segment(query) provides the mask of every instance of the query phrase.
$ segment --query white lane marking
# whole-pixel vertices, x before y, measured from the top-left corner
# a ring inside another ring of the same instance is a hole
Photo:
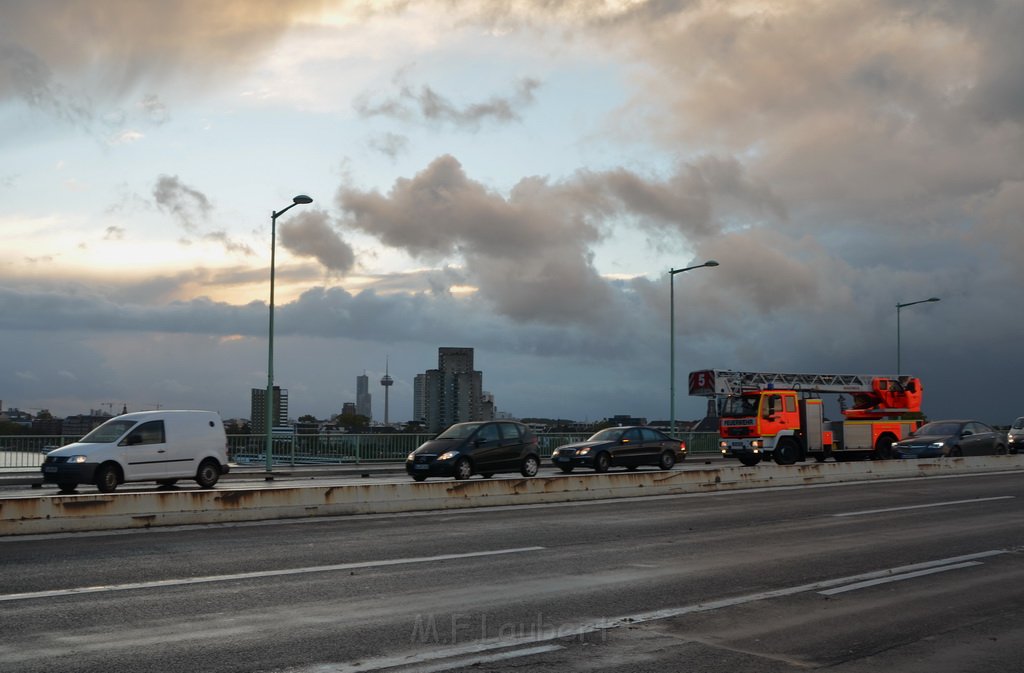
[[[209,576],[163,580],[112,585],[107,585],[11,594],[0,594],[0,602],[83,594],[90,593],[165,587],[271,577],[390,566],[510,554],[543,550],[544,546],[492,550],[468,553],[380,560],[320,566]]]
[[[975,566],[983,564],[979,561],[970,561],[951,565],[947,565],[889,577],[859,582],[823,591],[818,592],[819,594],[829,596],[870,587],[878,585],[900,581],[947,571]]]
[[[632,624],[669,618],[692,613],[702,612],[774,598],[827,589],[860,581],[876,579],[925,569],[970,561],[1010,553],[1009,549],[989,551],[909,565],[877,571],[774,590],[676,608],[671,608],[619,618],[612,621],[623,624]]]
[[[958,505],[1010,499],[1014,499],[1016,496],[997,496],[993,497],[970,499],[915,505],[857,511],[834,514],[831,516],[838,517],[845,517],[867,515],[899,511]]]
[[[446,649],[410,656],[383,657],[352,664],[320,664],[307,668],[288,670],[294,673],[305,671],[320,673],[365,673],[387,669],[403,669],[410,666],[416,666],[415,673],[433,673],[447,670],[545,653],[565,649],[559,645],[544,645],[477,657],[466,657],[427,666],[419,666],[420,663],[447,659],[469,653],[484,652],[495,649],[509,647],[512,643],[508,641],[497,641],[487,643]]]

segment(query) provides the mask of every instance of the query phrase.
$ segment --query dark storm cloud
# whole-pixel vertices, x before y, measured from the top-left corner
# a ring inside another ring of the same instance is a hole
[[[541,85],[537,79],[526,78],[517,83],[514,93],[506,97],[494,96],[484,101],[458,105],[428,86],[422,86],[418,90],[403,84],[395,96],[376,102],[371,101],[368,94],[358,98],[354,104],[356,111],[363,117],[379,116],[397,118],[405,121],[420,120],[431,122],[446,122],[463,128],[476,129],[485,121],[494,121],[504,123],[521,120],[520,109],[533,103],[535,90]]]
[[[314,258],[325,268],[336,273],[344,274],[352,269],[354,262],[354,254],[352,248],[330,227],[328,214],[322,211],[311,211],[297,214],[279,227],[279,240],[282,246],[298,256]]]
[[[10,43],[0,37],[0,100],[10,96],[21,98],[29,105],[55,117],[75,125],[87,125],[92,122],[94,116],[91,101],[83,95],[70,92],[54,80],[53,74],[47,64],[35,54],[22,46]]]
[[[249,64],[253,56],[272,47],[276,39],[288,29],[294,18],[323,5],[322,0],[293,0],[285,4],[274,0],[250,0],[241,4],[186,0],[141,4],[119,0],[51,0],[44,2],[0,1],[4,21],[0,25],[0,97],[17,96],[42,104],[47,96],[57,99],[54,82],[75,83],[102,96],[121,95],[144,82],[187,76],[192,87],[208,83]]]
[[[368,143],[371,148],[393,159],[397,158],[408,150],[409,146],[409,139],[405,136],[392,133],[386,133],[369,139]]]
[[[182,183],[177,176],[162,175],[157,180],[152,193],[158,208],[173,215],[186,231],[196,232],[201,222],[206,220],[212,208],[210,201],[203,192]]]
[[[399,179],[387,195],[341,187],[337,197],[338,205],[348,214],[350,225],[380,238],[384,243],[428,260],[463,259],[468,281],[503,314],[520,319],[559,323],[589,322],[611,303],[610,287],[593,266],[593,249],[620,220],[632,221],[649,230],[697,240],[721,233],[723,219],[737,213],[768,219],[785,217],[784,208],[768,187],[747,176],[737,160],[708,157],[680,166],[668,177],[646,177],[624,169],[601,172],[582,172],[558,182],[536,177],[522,179],[506,197],[469,178],[455,157],[441,156],[411,179]]]
[[[505,315],[528,320],[572,321],[594,315],[609,299],[608,289],[594,268],[587,245],[600,239],[600,231],[586,220],[586,209],[577,204],[575,194],[535,178],[521,180],[507,199],[468,178],[456,158],[443,155],[412,179],[399,179],[387,196],[374,192],[362,192],[346,187],[339,189],[336,202],[348,214],[349,225],[376,236],[385,243],[426,259],[439,260],[452,256],[464,258],[469,279],[479,287],[481,295]]]

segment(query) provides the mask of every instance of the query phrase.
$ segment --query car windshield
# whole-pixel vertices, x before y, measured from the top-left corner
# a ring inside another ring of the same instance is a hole
[[[453,425],[436,437],[436,439],[465,439],[472,435],[483,423],[461,423]]]
[[[950,436],[959,434],[960,428],[960,424],[951,422],[935,422],[926,424],[917,429],[913,434],[915,436]]]
[[[1024,417],[1019,418],[1012,424],[1012,429],[1024,429]]]
[[[82,438],[78,443],[108,443],[113,442],[122,436],[132,427],[136,425],[136,421],[128,420],[111,420],[99,426]]]
[[[596,433],[591,436],[588,441],[618,441],[622,436],[624,432],[624,428],[607,428]]]

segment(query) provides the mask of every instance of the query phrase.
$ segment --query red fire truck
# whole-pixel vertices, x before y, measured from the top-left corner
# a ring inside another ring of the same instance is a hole
[[[689,395],[712,397],[718,401],[722,456],[735,456],[745,465],[754,466],[764,458],[785,466],[811,457],[820,462],[830,457],[843,461],[868,458],[883,459],[891,457],[891,445],[921,425],[919,420],[904,420],[902,416],[920,411],[922,388],[919,378],[905,376],[798,374],[720,370],[701,370],[689,374]],[[842,409],[843,421],[825,421],[821,394],[846,394],[854,398],[852,407]]]

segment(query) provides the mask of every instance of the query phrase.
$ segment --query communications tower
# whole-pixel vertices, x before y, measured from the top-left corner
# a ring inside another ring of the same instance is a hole
[[[389,426],[389,388],[395,383],[388,373],[389,369],[389,360],[386,358],[386,372],[379,383],[384,387],[384,425]]]

